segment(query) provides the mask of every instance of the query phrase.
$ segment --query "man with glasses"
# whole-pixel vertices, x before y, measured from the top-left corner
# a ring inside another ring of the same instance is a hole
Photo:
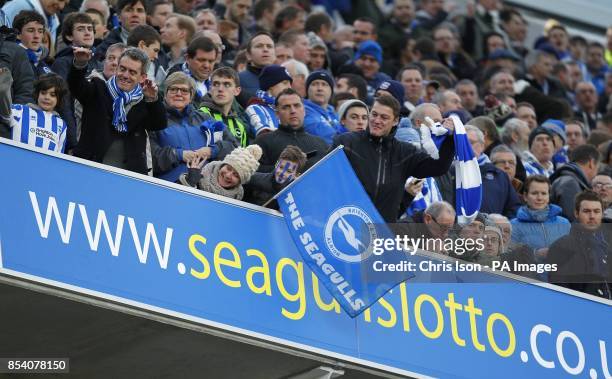
[[[383,95],[376,98],[370,112],[368,127],[365,131],[346,133],[335,137],[333,147],[343,145],[348,158],[356,174],[370,198],[386,222],[395,222],[400,214],[400,206],[404,193],[404,185],[409,176],[420,178],[443,175],[448,171],[453,160],[454,154],[454,139],[449,135],[440,146],[438,160],[434,159],[425,152],[406,142],[401,142],[394,137],[399,122],[400,104],[393,96]],[[452,133],[455,126],[449,118],[443,125]]]
[[[72,13],[65,17],[62,28],[62,38],[67,46],[56,54],[55,61],[52,66],[51,70],[66,80],[74,59],[73,47],[82,47],[91,48],[94,43],[94,24],[92,19],[87,13]],[[96,67],[96,61],[89,61],[87,68],[88,73]]]
[[[599,174],[594,177],[591,183],[593,189],[601,198],[604,204],[603,223],[612,223],[612,179],[610,176],[603,174]]]
[[[522,186],[522,181],[517,178],[516,175],[518,161],[516,156],[514,152],[510,148],[505,145],[499,145],[492,150],[490,159],[493,164],[496,167],[507,174],[510,180],[513,187],[517,193],[517,194],[521,192]]]
[[[423,217],[423,221],[431,237],[436,238],[444,239],[448,237],[449,231],[453,228],[456,214],[455,210],[450,203],[443,201],[435,202],[428,206],[425,211]]]
[[[399,223],[390,225],[390,228],[398,235],[405,236],[409,239],[423,239],[432,240],[436,239],[442,241],[428,244],[430,251],[447,255],[453,252],[444,250],[444,240],[449,237],[449,232],[453,229],[456,213],[452,205],[445,201],[438,201],[430,204],[424,211],[415,213],[412,217],[412,221],[408,223]]]

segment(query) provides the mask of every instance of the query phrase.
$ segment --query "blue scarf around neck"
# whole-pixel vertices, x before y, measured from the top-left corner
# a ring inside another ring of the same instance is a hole
[[[127,112],[129,108],[142,100],[144,96],[140,84],[138,84],[134,89],[129,92],[125,92],[118,87],[116,80],[116,76],[112,76],[106,83],[110,94],[113,99],[113,119],[112,123],[116,130],[121,133],[125,133],[128,131],[127,126]]]
[[[477,159],[479,166],[481,166],[486,163],[491,163],[490,159],[489,158],[486,154],[482,153]]]

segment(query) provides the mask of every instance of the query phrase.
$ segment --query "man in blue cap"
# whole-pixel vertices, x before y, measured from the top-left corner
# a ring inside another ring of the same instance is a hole
[[[347,131],[341,124],[335,111],[333,106],[330,105],[329,102],[333,93],[334,83],[333,79],[328,71],[322,70],[311,72],[306,81],[307,98],[304,102],[305,112],[304,127],[306,132],[319,137],[323,139],[327,144],[331,145],[335,136]]]
[[[360,44],[354,56],[354,64],[361,70],[368,85],[368,97],[373,98],[376,90],[383,81],[387,81],[391,79],[387,74],[380,72],[380,69],[382,65],[382,47],[376,42],[368,39]]]
[[[275,110],[275,99],[284,89],[291,88],[293,80],[286,68],[279,65],[269,65],[262,70],[259,78],[260,88],[256,93],[255,97],[251,98],[245,111],[249,119],[250,124],[254,128],[256,135],[267,132],[273,131],[278,128],[278,119]]]

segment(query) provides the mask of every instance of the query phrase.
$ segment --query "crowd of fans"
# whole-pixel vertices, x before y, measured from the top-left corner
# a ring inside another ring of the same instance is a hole
[[[420,223],[426,236],[483,237],[486,249],[459,258],[487,264],[496,259],[528,263],[557,263],[560,270],[536,277],[609,299],[612,234],[604,225],[612,220],[612,68],[612,27],[607,30],[607,45],[570,34],[562,22],[547,20],[543,35],[531,46],[526,44],[527,22],[520,11],[503,5],[503,0],[479,0],[460,10],[444,0],[329,1],[319,0],[11,0],[0,8],[0,136],[38,147],[195,187],[216,194],[261,205],[275,206],[270,201],[279,190],[334,147],[341,144],[366,191],[387,222]],[[438,150],[431,141],[431,132],[443,128],[452,134],[455,128],[451,114],[462,120],[482,180],[482,203],[478,217],[471,224],[457,227],[455,141],[448,137]]]

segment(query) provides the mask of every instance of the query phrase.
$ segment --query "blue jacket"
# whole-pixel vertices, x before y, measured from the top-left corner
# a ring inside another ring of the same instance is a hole
[[[249,123],[254,130],[257,136],[262,130],[273,131],[278,128],[279,121],[274,108],[275,99],[260,89],[257,93],[256,98],[250,101],[251,105],[248,106],[245,111],[249,119]]]
[[[245,70],[240,72],[239,75],[241,90],[241,92],[237,98],[238,101],[242,107],[246,107],[249,100],[256,95],[256,92],[260,89],[259,76],[263,68],[259,68],[252,66],[250,63]]]
[[[603,95],[605,91],[605,83],[606,81],[605,76],[609,69],[608,65],[603,65],[597,73],[593,74],[587,70],[587,74],[585,78],[586,81],[591,81],[595,87],[599,96]]]
[[[212,152],[211,159],[215,159],[222,153],[226,154],[235,147],[233,138],[228,140],[226,129],[221,122],[212,126],[214,121],[211,117],[197,110],[190,105],[181,112],[166,106],[167,121],[168,125],[166,129],[152,133],[150,140],[153,159],[154,172],[155,176],[168,181],[176,182],[181,174],[188,171],[183,159],[183,150],[196,150],[202,147],[211,147]]]
[[[307,133],[320,137],[329,145],[331,145],[335,136],[347,132],[347,130],[342,126],[332,105],[328,105],[326,109],[318,105],[307,99],[304,100],[305,112],[304,127]]]
[[[388,80],[392,80],[390,76],[382,72],[378,72],[372,79],[366,79],[367,85],[367,93],[368,99],[367,103],[372,105],[374,98],[375,92],[381,83]]]
[[[547,209],[539,211],[532,210],[525,206],[521,206],[517,213],[517,217],[511,220],[512,228],[512,241],[518,243],[523,243],[529,246],[533,249],[547,248],[558,239],[568,234],[570,230],[571,226],[568,220],[564,217],[560,216],[562,212],[561,208],[551,203]]]

